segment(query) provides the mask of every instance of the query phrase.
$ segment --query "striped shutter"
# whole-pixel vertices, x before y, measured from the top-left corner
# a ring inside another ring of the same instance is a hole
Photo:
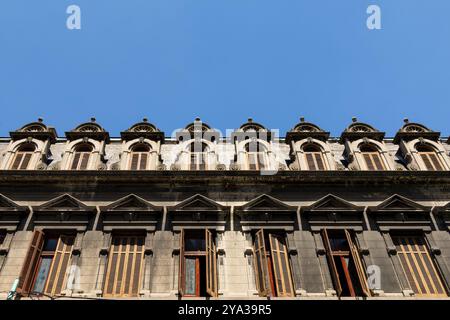
[[[148,154],[146,153],[141,153],[140,156],[140,161],[139,170],[145,170],[147,168],[147,164]]]
[[[354,243],[350,234],[347,230],[345,230],[345,234],[349,245],[350,251],[355,267],[360,284],[361,288],[363,292],[366,296],[371,296],[369,286],[368,286],[366,273],[361,261],[358,250],[357,246]]]
[[[58,242],[49,272],[49,276],[46,284],[44,292],[47,294],[52,296],[60,294],[64,289],[66,285],[67,277],[67,270],[70,263],[75,236],[60,235]]]
[[[184,295],[185,281],[185,259],[184,255],[185,249],[184,251],[185,246],[184,237],[184,229],[181,229],[179,243],[180,247],[179,260],[179,287],[178,285],[179,291],[179,295],[182,296]]]
[[[138,153],[132,153],[131,161],[130,170],[137,170],[138,167],[139,155]]]
[[[331,246],[328,235],[327,229],[322,229],[322,236],[329,264],[331,274],[337,295],[337,296],[341,296],[342,292],[342,287],[340,281],[339,276],[334,258],[332,253]]]
[[[313,154],[311,153],[306,153],[305,156],[306,156],[306,160],[308,165],[308,169],[312,171],[318,170],[317,169],[317,168],[314,161]]]
[[[274,272],[275,282],[277,292],[277,296],[282,297],[290,296],[294,296],[293,284],[292,279],[289,260],[285,239],[277,235],[269,234],[269,239],[271,250],[272,259]]]
[[[254,244],[254,269],[256,277],[256,285],[258,292],[259,296],[263,297],[268,295],[270,291],[269,289],[270,287],[268,283],[269,279],[268,278],[268,268],[267,261],[265,244],[264,235],[263,229],[261,229],[257,232],[256,232]]]
[[[79,161],[80,159],[81,154],[79,152],[75,152],[74,155],[72,163],[71,170],[77,170]]]
[[[322,170],[321,171],[325,170],[325,166],[323,160],[322,154],[320,153],[315,153],[315,158],[317,165],[318,170]]]
[[[206,289],[207,293],[214,297],[218,297],[217,280],[217,271],[216,250],[216,246],[211,232],[207,229],[205,230],[206,246]]]
[[[11,167],[12,170],[18,170],[19,168],[19,166],[21,162],[24,155],[23,153],[18,152],[15,156],[13,163]]]
[[[80,170],[86,170],[88,167],[88,162],[90,157],[90,153],[82,153],[81,163],[79,169]]]
[[[370,153],[363,153],[364,158],[367,166],[367,169],[371,171],[375,170],[375,166],[373,162],[372,163],[372,158]]]
[[[29,294],[32,288],[33,282],[33,278],[37,268],[40,256],[44,242],[44,234],[42,231],[36,230],[33,234],[32,240],[25,259],[19,278],[19,284],[17,288],[17,292],[23,295]]]
[[[31,159],[32,155],[32,153],[25,153],[21,164],[19,168],[21,170],[26,170],[28,167],[28,165]]]
[[[430,153],[428,154],[431,161],[434,166],[435,170],[439,171],[443,171],[443,168],[436,154],[434,153]]]

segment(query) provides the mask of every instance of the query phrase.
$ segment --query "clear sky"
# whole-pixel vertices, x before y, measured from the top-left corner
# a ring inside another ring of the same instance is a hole
[[[296,124],[300,115],[338,136],[351,121],[352,116],[369,123],[393,136],[402,123],[404,117],[421,122],[446,136],[450,135],[450,0],[136,0],[1,0],[0,5],[0,136],[7,136],[8,132],[42,116],[47,124],[56,127],[59,135],[94,116],[114,137],[145,116],[169,135],[174,129],[183,127],[198,116],[213,127],[223,130],[238,127],[250,117],[268,127],[281,129],[281,136]],[[367,8],[371,4],[380,5],[382,12],[382,30],[368,30],[366,26]],[[81,7],[81,30],[67,30],[66,25],[66,9],[71,3]]]

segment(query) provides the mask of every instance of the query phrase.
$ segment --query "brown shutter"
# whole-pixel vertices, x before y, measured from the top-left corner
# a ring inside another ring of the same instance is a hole
[[[182,296],[184,295],[185,279],[185,274],[184,253],[184,249],[185,245],[184,238],[184,229],[181,229],[180,236],[180,243],[179,264],[179,295]]]
[[[78,166],[78,163],[80,159],[80,155],[82,155],[78,152],[75,152],[74,155],[72,163],[71,170],[77,170]]]
[[[371,296],[369,287],[368,286],[366,273],[362,264],[359,254],[357,246],[353,243],[350,233],[346,230],[345,229],[345,233],[350,249],[350,253],[354,263],[357,273],[361,288],[363,292],[367,297]]]
[[[426,153],[421,153],[421,156],[423,161],[425,165],[427,170],[432,171],[434,171],[434,168],[428,157],[428,154]]]
[[[13,163],[11,167],[12,170],[18,170],[19,168],[19,166],[24,155],[23,153],[19,152],[17,152],[14,159]]]
[[[367,153],[363,153],[364,158],[367,166],[368,170],[372,171],[375,170],[375,167],[372,161],[371,154]]]
[[[206,289],[207,293],[214,297],[218,297],[217,282],[217,274],[216,251],[216,246],[211,232],[207,229],[205,230],[206,246]]]
[[[431,153],[430,152],[429,157],[431,161],[434,166],[435,170],[442,171],[443,171],[443,168],[436,154],[435,153]]]
[[[327,257],[329,264],[331,274],[335,288],[336,291],[338,296],[341,296],[342,292],[342,287],[340,282],[338,273],[336,265],[334,260],[328,235],[327,230],[328,229],[322,229],[322,235],[324,244],[326,251]]]
[[[25,259],[20,275],[19,280],[19,284],[17,288],[17,292],[23,295],[29,294],[32,288],[34,275],[36,271],[37,266],[44,242],[44,234],[42,231],[36,230],[33,234],[32,240]]]
[[[325,170],[324,162],[323,161],[323,157],[321,153],[315,153],[315,159],[317,164],[318,170],[322,170],[321,171]]]
[[[261,229],[257,232],[256,232],[254,244],[254,267],[256,278],[256,283],[258,292],[261,297],[269,295],[268,274],[268,269],[266,253],[264,234],[263,229]]]
[[[384,170],[384,166],[380,157],[380,154],[378,153],[373,153],[372,156],[373,161],[375,165],[375,169],[378,170]]]
[[[306,153],[305,154],[308,166],[308,169],[313,171],[317,170],[312,153],[308,153],[310,152]]]
[[[291,274],[289,260],[286,246],[284,240],[277,236],[270,234],[269,237],[271,249],[272,259],[275,279],[275,283],[277,292],[277,296],[293,296],[293,287]]]
[[[22,170],[26,170],[30,161],[30,160],[32,156],[32,154],[30,153],[25,153],[23,159],[22,163],[21,164],[19,169]]]
[[[137,170],[138,168],[139,154],[137,153],[132,153],[131,161],[130,170]]]
[[[80,166],[80,170],[86,170],[88,166],[88,163],[90,155],[89,153],[84,153],[83,152]]]
[[[140,162],[139,170],[145,170],[147,168],[147,164],[148,154],[146,153],[142,153],[141,152],[140,157],[141,155]]]
[[[45,287],[44,292],[51,296],[60,294],[66,284],[66,275],[68,266],[69,266],[71,257],[74,240],[74,236],[61,235],[58,241],[57,247],[53,258],[49,273],[49,277]]]

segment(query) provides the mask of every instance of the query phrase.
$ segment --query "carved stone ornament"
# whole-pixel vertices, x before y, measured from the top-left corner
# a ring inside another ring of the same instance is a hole
[[[61,165],[60,161],[55,161],[57,162],[53,162],[48,166],[48,170],[60,170],[60,165]]]
[[[223,164],[217,164],[216,166],[216,170],[220,171],[224,171],[226,170],[226,166]]]
[[[102,170],[100,171],[107,170],[107,165],[103,163],[102,163],[97,166],[97,170]]]
[[[112,164],[110,168],[110,169],[115,171],[120,170],[120,162],[116,162]]]
[[[180,171],[181,169],[179,165],[177,164],[172,164],[170,168],[171,171]]]
[[[235,171],[239,171],[240,169],[240,167],[238,163],[234,163],[230,164],[230,170]]]
[[[156,169],[158,170],[156,171],[165,171],[167,170],[167,166],[164,164],[160,163],[161,164],[158,164]]]
[[[297,163],[293,163],[289,165],[289,169],[293,171],[299,171],[299,167]]]
[[[36,168],[34,169],[39,170],[45,170],[47,169],[47,165],[45,163],[41,162],[39,162],[36,166]]]

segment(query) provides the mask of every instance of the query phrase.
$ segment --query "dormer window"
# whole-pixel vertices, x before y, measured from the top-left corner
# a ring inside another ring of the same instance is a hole
[[[426,168],[426,170],[431,171],[440,171],[444,170],[442,165],[434,149],[429,146],[425,145],[420,145],[416,147],[416,148]]]
[[[149,157],[149,153],[151,150],[150,146],[146,144],[136,144],[136,145],[132,147],[132,149],[129,167],[130,170],[143,170],[147,169],[148,161]]]
[[[195,142],[191,144],[190,149],[190,170],[206,170],[207,168],[207,156],[208,146],[206,143],[202,143],[200,149],[200,145]]]
[[[249,142],[245,147],[247,159],[248,170],[263,170],[267,169],[268,163],[267,159],[266,158],[266,149],[262,144],[254,142]]]
[[[71,166],[71,170],[84,170],[88,169],[88,167],[90,156],[93,150],[93,147],[89,144],[81,144],[77,146],[76,147],[73,156],[72,164]]]
[[[34,152],[35,152],[36,148],[35,144],[30,143],[26,143],[21,146],[16,153],[14,159],[10,168],[12,170],[24,170],[28,169],[29,164]]]
[[[367,144],[360,147],[360,150],[366,164],[367,168],[367,170],[372,171],[377,171],[384,170],[386,169],[382,159],[378,150],[378,149],[371,145]]]
[[[308,170],[315,171],[322,171],[326,169],[321,149],[316,145],[312,144],[311,144],[304,146],[303,150],[308,168]]]

